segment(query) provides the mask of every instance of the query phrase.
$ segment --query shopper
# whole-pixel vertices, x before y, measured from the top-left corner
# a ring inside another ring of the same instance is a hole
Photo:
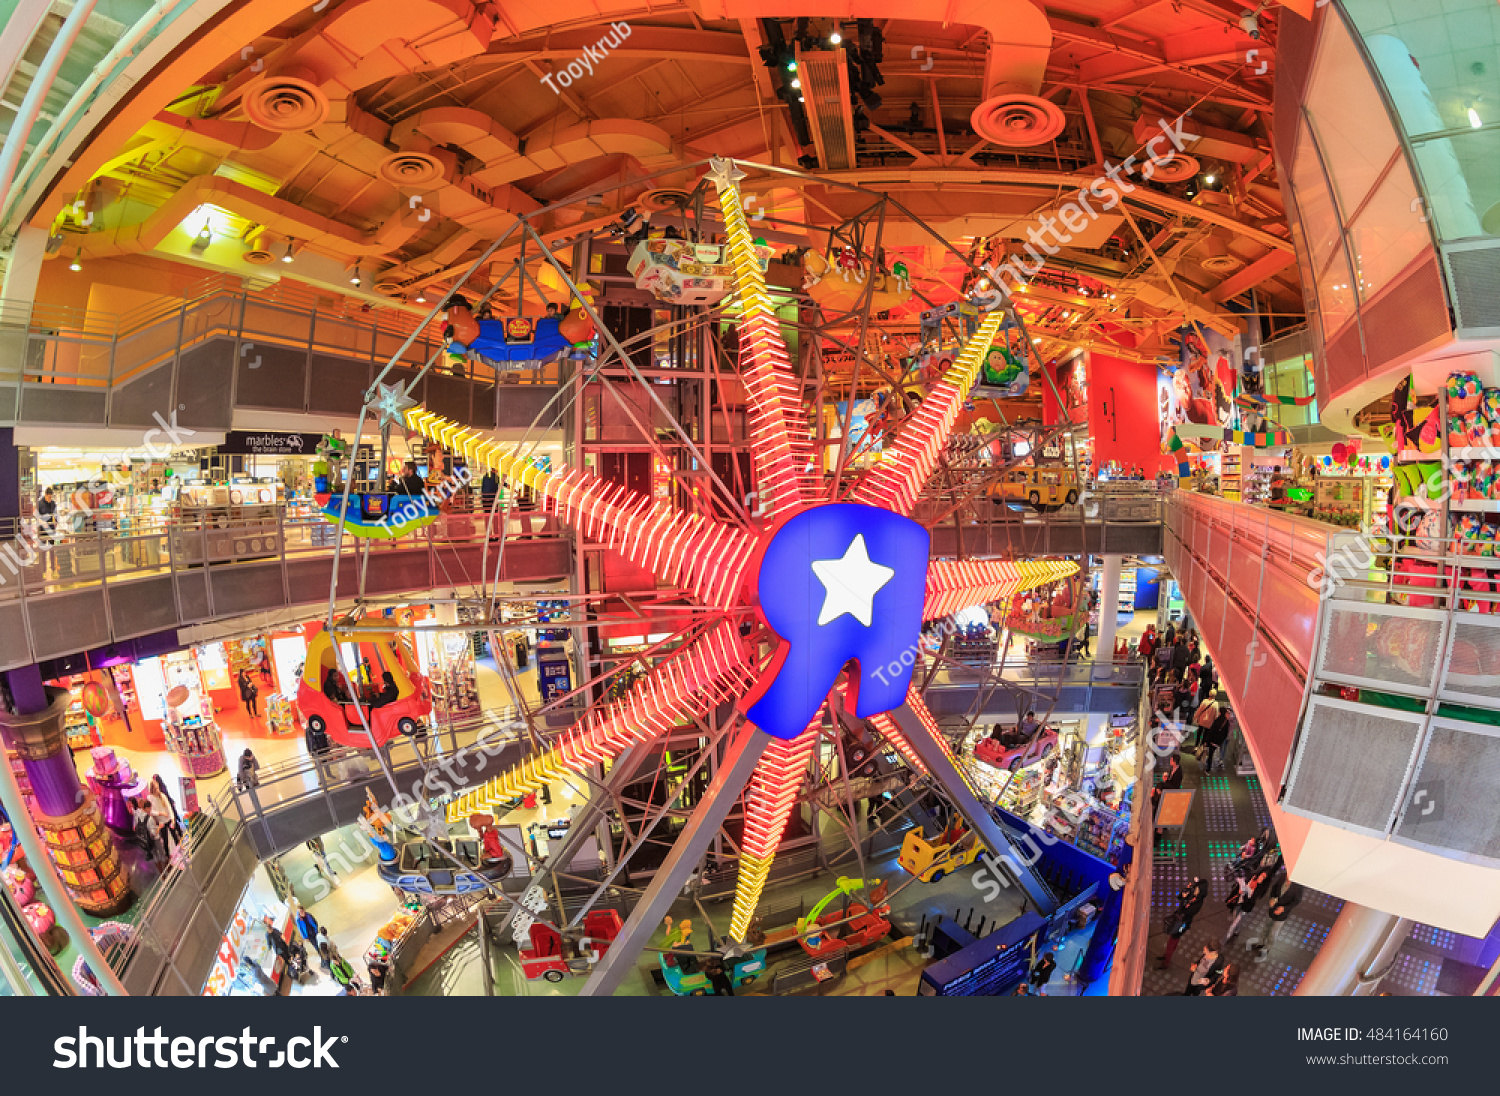
[[[322,838],[318,836],[314,836],[305,842],[305,846],[311,853],[315,861],[316,870],[330,883],[336,887],[341,882],[334,872],[327,858],[326,851]]]
[[[150,813],[144,801],[138,797],[129,801],[135,840],[148,859],[154,863],[157,861],[156,836],[152,826]]]
[[[238,686],[241,699],[246,708],[249,715],[253,718],[258,718],[258,711],[256,701],[259,690],[250,676],[248,669],[240,669],[238,676]]]
[[[1172,669],[1181,674],[1185,672],[1188,665],[1195,660],[1195,656],[1189,644],[1180,641],[1174,644],[1171,663]]]
[[[163,795],[154,784],[149,786],[146,798],[146,807],[155,826],[157,838],[161,844],[164,857],[170,859],[174,840],[179,846],[181,841],[181,831],[175,820],[173,809],[169,807]]]
[[[1209,890],[1207,882],[1200,877],[1195,876],[1193,881],[1179,893],[1177,910],[1171,919],[1166,947],[1158,963],[1159,969],[1167,969],[1182,938],[1191,927],[1194,920],[1203,907]]]
[[[338,954],[337,949],[329,937],[327,927],[320,924],[317,931],[316,943],[320,958],[322,967],[325,972],[329,971],[332,961]]]
[[[271,684],[273,679],[270,659],[266,649],[263,647],[258,650],[257,658],[258,672],[265,683]]]
[[[393,703],[399,699],[399,689],[390,671],[382,671],[382,686],[371,702],[371,708],[382,707]]]
[[[1210,773],[1214,770],[1216,752],[1222,756],[1222,751],[1229,734],[1231,722],[1230,711],[1221,707],[1213,723],[1203,734],[1204,763],[1203,772]]]
[[[1046,952],[1031,969],[1030,978],[1030,983],[1041,995],[1045,995],[1045,987],[1049,984],[1051,977],[1057,966],[1054,953]]]
[[[1162,793],[1167,790],[1179,790],[1183,781],[1183,774],[1178,753],[1174,751],[1168,758],[1167,767],[1162,777],[1161,782],[1152,792],[1152,809],[1154,818],[1157,812]]]
[[[38,530],[38,539],[42,548],[44,564],[43,569],[44,577],[56,575],[57,560],[50,547],[57,537],[57,507],[52,487],[48,486],[44,490],[36,505],[36,511]]]
[[[1173,692],[1174,709],[1179,723],[1186,722],[1194,706],[1196,687],[1196,680],[1193,676],[1185,674],[1174,683]],[[1174,676],[1178,673],[1174,669]]]
[[[1036,717],[1034,710],[1028,710],[1022,721],[1019,729],[1025,740],[1029,741],[1031,737],[1035,734],[1040,724]]]
[[[302,939],[315,946],[319,931],[321,927],[313,914],[303,906],[298,912],[295,922]]]
[[[1199,692],[1200,697],[1207,698],[1212,696],[1216,680],[1212,656],[1207,656],[1203,660],[1199,670],[1200,687]]]
[[[403,474],[398,483],[398,493],[416,497],[422,496],[426,489],[426,481],[418,474],[416,464],[412,461],[405,461],[403,468]]]
[[[1240,967],[1238,963],[1229,962],[1224,965],[1217,978],[1204,989],[1203,996],[1237,996]]]
[[[348,961],[335,952],[328,967],[329,972],[332,976],[344,989],[347,994],[356,996],[354,973]]]
[[[1201,995],[1207,987],[1217,979],[1222,971],[1225,962],[1221,954],[1221,946],[1216,940],[1205,944],[1198,960],[1194,966],[1183,995],[1188,996]]]
[[[1245,879],[1238,879],[1235,890],[1226,898],[1226,904],[1233,914],[1231,918],[1226,936],[1226,943],[1231,942],[1237,937],[1240,927],[1245,917],[1253,912],[1259,894],[1267,879],[1266,873],[1262,871]]]
[[[1201,745],[1205,732],[1212,724],[1219,714],[1220,708],[1216,698],[1206,693],[1204,698],[1193,714],[1192,721],[1197,729],[1194,741],[1194,747]]]
[[[253,788],[258,786],[258,770],[260,766],[251,749],[247,747],[242,754],[239,761],[238,772],[239,782],[242,788]]]
[[[1267,926],[1261,938],[1247,945],[1256,962],[1265,961],[1272,944],[1276,941],[1291,913],[1303,898],[1303,887],[1286,877],[1271,891]]]
[[[488,469],[481,481],[480,489],[483,511],[488,514],[492,510],[499,491],[499,478],[494,469]]]
[[[389,972],[389,963],[383,959],[379,959],[372,962],[367,962],[367,971],[369,976],[372,995],[383,995]]]

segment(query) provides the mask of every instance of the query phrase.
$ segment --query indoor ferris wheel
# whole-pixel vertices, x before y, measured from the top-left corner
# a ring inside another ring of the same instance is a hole
[[[934,558],[932,525],[960,519],[1020,455],[1005,451],[974,472],[949,457],[980,385],[1027,375],[1038,358],[1021,314],[934,231],[925,253],[944,252],[941,263],[889,262],[882,241],[886,196],[829,232],[827,251],[809,249],[801,287],[770,286],[764,188],[788,172],[715,159],[693,188],[673,196],[665,234],[649,235],[631,209],[612,230],[625,238],[635,287],[653,292],[661,321],[644,332],[616,333],[589,273],[609,269],[588,246],[611,225],[572,234],[570,254],[527,217],[479,258],[435,310],[448,320],[446,357],[505,367],[511,322],[487,319],[490,306],[551,307],[519,335],[575,361],[574,384],[560,386],[523,438],[503,437],[416,403],[410,395],[439,356],[406,377],[388,366],[369,393],[358,433],[373,419],[384,451],[394,430],[499,476],[511,490],[493,500],[481,582],[455,595],[478,621],[496,621],[510,512],[521,493],[572,530],[582,546],[607,551],[635,581],[635,601],[581,563],[565,626],[582,635],[622,601],[655,642],[534,711],[514,693],[526,730],[518,753],[421,806],[431,833],[482,816],[558,780],[588,788],[566,837],[516,900],[506,895],[509,928],[525,953],[534,925],[576,933],[666,815],[682,823],[644,890],[595,956],[583,993],[608,994],[618,987],[684,888],[701,873],[732,812],[739,820],[731,844],[737,867],[725,954],[742,954],[755,937],[755,914],[793,810],[831,781],[817,751],[821,740],[840,740],[834,785],[847,785],[862,769],[843,752],[844,734],[890,751],[949,804],[1040,910],[1056,901],[1020,861],[927,704],[923,628],[970,606],[995,604],[1034,588],[1069,583],[1076,561],[964,558]],[[629,839],[593,891],[565,904],[559,884],[583,839],[619,808],[622,788],[667,757],[666,745],[687,734],[704,743],[677,794],[699,781],[691,811],[669,798]],[[536,435],[561,423],[575,448],[612,399],[668,482],[641,490],[578,459],[558,470],[536,458]],[[670,405],[653,389],[651,373],[685,361],[706,380],[698,406]],[[383,628],[364,601],[343,612],[336,563],[327,628],[340,637]],[[810,331],[778,303],[800,288],[822,322]],[[855,430],[857,396],[877,390],[876,414]],[[1067,421],[1032,436],[1037,448],[1066,432]],[[912,338],[910,357],[885,352],[884,342]],[[364,541],[348,564],[360,575],[369,551]],[[740,441],[725,405],[744,408]],[[371,713],[355,704],[357,722],[369,733]],[[333,511],[351,514],[348,486]],[[756,173],[759,190],[745,193],[746,171]]]

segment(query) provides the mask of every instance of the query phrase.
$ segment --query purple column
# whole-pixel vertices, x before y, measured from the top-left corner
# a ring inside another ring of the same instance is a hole
[[[59,817],[69,815],[80,807],[83,801],[82,788],[70,750],[39,760],[22,760],[39,810],[44,816]]]

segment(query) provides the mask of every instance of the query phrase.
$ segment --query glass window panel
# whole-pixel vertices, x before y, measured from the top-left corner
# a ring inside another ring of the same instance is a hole
[[[1500,235],[1500,173],[1494,165],[1500,164],[1500,130],[1478,130],[1453,137],[1429,139],[1415,144],[1414,151],[1426,194],[1430,216],[1434,218],[1441,238],[1451,240]]]
[[[1488,0],[1446,0],[1441,5],[1400,0],[1344,0],[1343,5],[1379,72],[1406,132],[1411,136],[1470,127],[1469,109],[1474,109],[1482,124],[1500,121],[1500,71],[1495,48],[1500,39],[1500,8]]]
[[[1307,250],[1301,253],[1308,255],[1313,272],[1320,271],[1339,242],[1340,227],[1329,193],[1317,151],[1305,121],[1299,126],[1299,135],[1291,173],[1300,230],[1306,238]]]
[[[1374,81],[1355,42],[1341,22],[1328,18],[1321,37],[1306,98],[1306,108],[1344,216],[1350,216],[1372,188],[1398,145],[1394,128],[1375,96]]]
[[[1356,300],[1353,277],[1342,247],[1333,249],[1327,264],[1316,279],[1317,293],[1325,345],[1333,342],[1352,317]]]
[[[1417,255],[1431,246],[1431,236],[1420,216],[1415,185],[1403,161],[1396,165],[1361,211],[1349,230],[1349,248],[1355,263],[1355,284],[1363,301],[1368,301],[1400,274]]]

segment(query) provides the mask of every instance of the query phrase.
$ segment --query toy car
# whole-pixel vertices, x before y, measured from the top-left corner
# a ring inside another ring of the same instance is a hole
[[[1021,733],[1014,728],[997,728],[995,735],[981,740],[974,748],[974,756],[979,760],[995,768],[1016,771],[1046,758],[1056,750],[1058,733],[1055,728],[1047,727],[1029,741],[1016,741],[1015,736]]]
[[[898,857],[898,865],[925,883],[936,883],[946,875],[971,864],[984,852],[982,846],[962,824],[957,824],[931,842],[926,839],[924,831],[920,829],[907,833]]]
[[[541,978],[554,983],[561,982],[566,975],[586,973],[606,952],[623,927],[623,923],[617,911],[592,911],[584,916],[583,935],[565,953],[563,936],[556,929],[538,922],[531,925],[529,932],[530,946],[519,949],[524,978],[528,980]]]
[[[398,693],[393,702],[376,706],[364,698],[360,699],[377,747],[399,734],[414,735],[424,731],[422,721],[432,710],[429,681],[416,669],[416,661],[406,640],[394,632],[357,633],[342,642],[346,647],[357,643],[360,658],[368,665],[371,677],[378,681],[382,673],[390,672]],[[360,748],[372,746],[353,701],[339,702],[326,694],[322,684],[337,665],[329,633],[321,625],[311,638],[296,700],[311,736],[325,735],[339,745]],[[346,667],[352,674],[358,667]]]
[[[680,958],[667,950],[658,954],[663,977],[670,992],[678,996],[706,996],[713,988],[708,975],[699,970],[684,972]],[[726,971],[736,988],[753,983],[760,973],[766,969],[766,948],[758,948],[732,959],[725,958]]]
[[[854,901],[844,911],[834,910],[825,917],[822,912],[838,898],[852,895],[865,888],[865,880],[840,877],[837,881],[836,889],[815,905],[807,915],[797,921],[799,943],[808,954],[815,957],[824,956],[846,949],[852,951],[870,944],[888,934],[892,926],[885,916],[891,910],[886,901],[888,886],[877,879],[869,893],[872,907]]]

